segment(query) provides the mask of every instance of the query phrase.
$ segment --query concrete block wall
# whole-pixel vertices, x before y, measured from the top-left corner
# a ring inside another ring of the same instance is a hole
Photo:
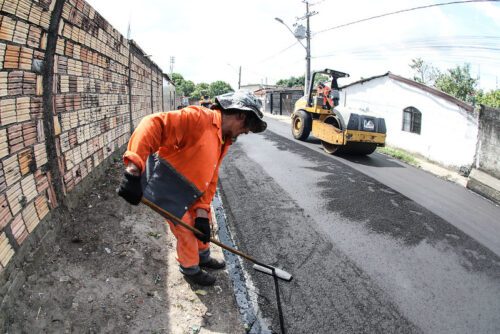
[[[85,2],[76,0],[69,0],[64,3],[59,26],[53,72],[54,126],[58,164],[63,183],[63,193],[67,194],[95,167],[126,142],[130,133],[129,110],[129,99],[127,86],[129,49],[127,40]]]
[[[78,185],[110,156],[126,143],[132,130],[143,116],[162,110],[162,72],[135,43],[126,39],[86,2],[81,0],[0,0],[0,272],[12,261],[18,251],[50,211],[65,203],[65,198],[78,189]]]
[[[500,205],[500,161],[498,157],[500,156],[500,109],[491,108],[481,105],[479,116],[479,126],[477,146],[475,160],[475,164],[469,176],[469,180],[467,184],[468,188],[490,199]]]
[[[152,92],[153,108],[153,112],[159,112],[163,110],[163,75],[162,71],[158,68],[153,68],[152,81]],[[169,110],[171,109],[166,109]]]
[[[152,72],[147,63],[147,57],[144,56],[144,52],[133,42],[131,43],[130,62],[130,77],[131,111],[132,126],[135,128],[140,120],[146,115],[152,112],[153,108],[151,95],[152,89]]]
[[[0,269],[6,267],[20,247],[50,210],[57,206],[57,200],[52,183],[52,173],[47,165],[48,159],[45,142],[45,132],[43,104],[43,67],[47,43],[48,31],[52,13],[56,1],[0,0]]]
[[[479,116],[479,124],[478,143],[476,155],[476,168],[477,168],[493,176],[499,180],[500,178],[500,109],[497,109],[481,105]]]

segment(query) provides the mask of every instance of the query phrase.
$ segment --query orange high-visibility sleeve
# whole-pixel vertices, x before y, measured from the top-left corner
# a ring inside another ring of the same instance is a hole
[[[183,215],[188,208],[201,209],[208,211],[216,189],[220,164],[232,142],[229,138],[223,144],[222,135],[222,116],[220,111],[207,109],[201,107],[191,106],[180,110],[160,113],[147,116],[139,123],[129,141],[128,148],[124,155],[123,159],[126,164],[132,161],[144,174],[146,161],[150,155],[155,154],[154,165],[148,177],[144,192],[144,196],[166,210],[179,216]]]
[[[215,170],[212,179],[206,190],[193,206],[196,209],[200,208],[210,212],[210,205],[216,192],[219,172],[220,165],[225,155],[227,154],[229,147],[232,143],[232,142],[229,138],[224,145],[223,144],[221,155],[219,160],[215,166],[214,164]]]
[[[145,162],[148,156],[158,151],[161,146],[166,147],[177,147],[182,140],[183,136],[187,129],[192,128],[199,121],[199,113],[195,111],[186,109],[168,112],[162,112],[146,116],[142,119],[130,138],[127,149],[122,159],[126,165],[131,162],[138,166],[142,174],[145,169]]]

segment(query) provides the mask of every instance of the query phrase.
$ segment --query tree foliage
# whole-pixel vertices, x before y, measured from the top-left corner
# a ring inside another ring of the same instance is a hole
[[[483,97],[483,93],[477,90],[478,79],[472,78],[470,71],[470,65],[466,63],[462,66],[459,65],[454,68],[448,69],[443,73],[429,63],[426,62],[420,58],[415,58],[409,66],[416,72],[413,79],[418,82],[428,85],[431,85],[438,89],[467,103],[474,104],[481,98],[486,99],[490,104],[494,102],[494,92],[489,93],[488,97]]]
[[[281,79],[276,82],[276,85],[290,88],[293,87],[303,87],[304,85],[305,79],[305,75],[297,77],[291,76],[290,78],[286,79]],[[320,81],[321,82],[327,83],[331,82],[331,78],[327,75],[319,74],[320,75],[316,75],[314,80],[313,87],[316,87]]]
[[[230,85],[224,81],[218,80],[219,81],[212,82],[209,86],[209,93],[210,97],[214,97],[223,94],[234,91]]]
[[[494,108],[499,108],[500,110],[500,89],[495,89],[497,90],[492,90],[486,93],[483,93],[483,91],[479,91],[476,97],[476,103],[481,104]]]
[[[313,87],[313,88],[318,86],[319,83],[322,82],[326,84],[330,84],[333,78],[327,75],[321,74],[317,74],[319,75],[316,75],[314,80]]]
[[[171,79],[176,86],[181,84],[184,80],[183,76],[181,74],[177,73],[172,73],[171,78]]]
[[[195,90],[195,86],[194,82],[190,80],[186,80],[181,84],[180,88],[183,93],[183,95],[187,97],[191,96],[192,92]]]
[[[457,66],[452,69],[448,69],[446,73],[443,73],[438,76],[435,82],[435,87],[463,101],[470,103],[474,103],[475,93],[476,93],[477,79],[472,78],[470,72],[470,64],[465,64],[462,66]]]
[[[208,95],[212,98],[218,95],[233,91],[233,90],[229,84],[223,81],[216,81],[210,84],[206,83],[202,83],[196,84],[193,81],[184,79],[182,75],[178,73],[173,73],[171,77],[173,82],[176,87],[176,92],[181,96],[187,97],[191,97],[196,99],[200,99],[203,95]]]
[[[431,65],[420,58],[416,58],[411,60],[411,64],[409,64],[410,68],[415,72],[413,79],[417,82],[428,85],[433,85],[437,77],[441,74],[439,70]]]
[[[191,96],[192,97],[199,100],[202,96],[209,95],[209,84],[207,83],[198,83],[200,84],[196,84],[195,89],[192,93]]]
[[[176,88],[176,93],[181,96],[188,96],[190,95],[186,93],[185,88],[187,91],[187,93],[189,93],[191,86],[188,82],[186,85],[186,81],[182,75],[178,73],[172,73],[171,78]]]
[[[305,76],[304,75],[297,77],[291,76],[290,78],[286,79],[281,79],[276,82],[276,84],[277,86],[290,87],[304,86],[305,78]]]

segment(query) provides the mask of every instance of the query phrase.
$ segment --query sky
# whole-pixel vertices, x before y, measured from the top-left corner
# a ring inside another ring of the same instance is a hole
[[[241,84],[273,84],[280,79],[303,75],[306,68],[306,50],[286,27],[274,19],[278,17],[293,31],[296,23],[305,25],[306,3],[302,0],[135,0],[86,0],[126,38],[130,23],[130,36],[166,74],[171,71],[171,58],[174,57],[173,71],[196,83],[209,83],[219,80],[227,81],[234,89],[238,88],[239,69],[241,66]],[[361,19],[410,8],[448,2],[450,0],[348,0],[309,0],[310,11],[318,13],[310,17],[312,70],[329,68],[351,74],[349,78],[341,79],[341,85],[357,80],[389,72],[412,79],[414,73],[409,66],[412,59],[419,58],[442,71],[469,63],[472,77],[480,79],[478,87],[486,91],[500,88],[500,1],[458,4],[428,8],[383,17],[335,29],[331,28]]]

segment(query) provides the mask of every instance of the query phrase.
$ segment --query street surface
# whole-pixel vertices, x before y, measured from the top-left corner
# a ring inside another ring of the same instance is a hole
[[[430,174],[377,154],[366,158],[340,158],[323,153],[319,142],[313,139],[305,144],[292,139],[288,124],[268,118],[269,130],[261,134],[240,137],[224,161],[220,175],[220,184],[228,222],[239,249],[262,261],[292,273],[295,279],[290,283],[280,282],[284,318],[288,333],[500,333],[500,269],[498,220],[500,208],[463,188],[437,178]],[[270,277],[254,271],[246,266],[259,295],[259,306],[275,331],[279,331],[273,282]],[[471,225],[469,216],[480,222]]]

